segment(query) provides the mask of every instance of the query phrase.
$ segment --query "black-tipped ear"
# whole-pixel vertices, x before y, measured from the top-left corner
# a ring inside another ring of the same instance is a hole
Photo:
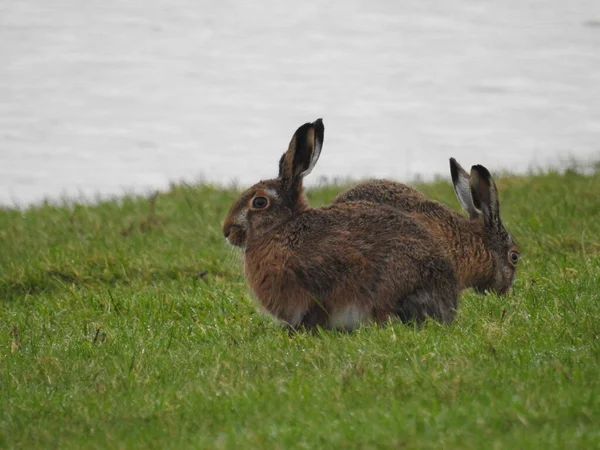
[[[279,177],[285,188],[291,188],[300,184],[301,179],[310,173],[316,164],[319,158],[324,138],[324,126],[321,118],[312,123],[307,123],[298,128],[291,140],[287,152],[282,155],[279,164]]]
[[[473,201],[475,207],[483,212],[485,222],[487,226],[494,226],[501,225],[499,207],[499,203],[497,189],[489,171],[484,167],[480,165],[476,165],[471,168],[470,181],[471,192]]]
[[[470,185],[470,176],[454,158],[450,158],[450,168],[453,185],[457,198],[461,205],[464,211],[468,213],[471,219],[475,219],[480,216],[481,211],[476,208],[473,202]]]

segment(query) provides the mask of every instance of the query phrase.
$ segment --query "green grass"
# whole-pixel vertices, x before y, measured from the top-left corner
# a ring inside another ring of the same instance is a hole
[[[523,257],[512,295],[502,298],[463,292],[458,319],[451,327],[430,323],[417,327],[394,323],[384,327],[366,326],[353,333],[324,332],[289,337],[286,331],[258,311],[244,284],[239,255],[227,246],[220,233],[221,222],[237,193],[208,186],[177,186],[155,198],[131,197],[89,206],[44,204],[24,210],[0,209],[0,448],[463,448],[599,448],[600,442],[600,173],[584,176],[570,171],[498,179],[504,222],[520,244]],[[424,192],[458,209],[458,205],[448,181],[419,186]],[[341,188],[328,186],[308,192],[313,205],[328,203]]]

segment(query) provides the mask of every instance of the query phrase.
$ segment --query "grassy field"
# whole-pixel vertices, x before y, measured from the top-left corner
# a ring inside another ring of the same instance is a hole
[[[239,254],[227,246],[220,233],[221,222],[237,193],[205,186],[177,186],[155,197],[130,197],[90,206],[45,204],[25,210],[0,209],[0,448],[461,448],[568,448],[600,448],[600,172],[592,175],[546,173],[521,177],[505,176],[498,180],[504,222],[521,246],[522,258],[513,293],[505,298],[464,291],[457,321],[451,327],[430,323],[417,327],[394,323],[384,327],[366,326],[353,333],[324,332],[289,337],[287,331],[257,311],[242,278]],[[427,194],[459,209],[449,181],[420,186]],[[341,188],[327,187],[308,191],[312,205],[327,203]]]

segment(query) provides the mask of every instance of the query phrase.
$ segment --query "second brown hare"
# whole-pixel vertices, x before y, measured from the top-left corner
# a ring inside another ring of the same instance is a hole
[[[248,283],[264,310],[294,329],[303,326],[310,329],[315,327],[352,329],[367,321],[383,322],[393,318],[421,321],[429,317],[445,322],[453,321],[458,303],[457,279],[451,263],[427,228],[414,219],[394,208],[364,201],[346,202],[319,208],[312,208],[305,202],[302,179],[311,172],[318,160],[324,139],[324,123],[320,119],[312,123],[306,123],[297,129],[279,163],[278,178],[261,181],[244,192],[232,206],[223,225],[223,234],[231,244],[242,248],[244,253],[244,271]]]
[[[452,262],[458,278],[459,290],[472,287],[478,291],[490,290],[502,295],[510,291],[520,256],[520,249],[501,221],[497,188],[488,170],[480,165],[473,166],[469,175],[454,158],[450,158],[450,165],[452,180],[457,197],[464,210],[469,214],[467,218],[435,200],[430,199],[414,189],[403,184],[385,180],[374,180],[365,182],[354,187],[336,197],[333,204],[341,204],[356,201],[369,201],[390,206],[409,214],[427,227]]]

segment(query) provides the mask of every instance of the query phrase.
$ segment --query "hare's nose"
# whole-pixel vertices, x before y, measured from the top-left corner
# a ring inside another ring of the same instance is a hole
[[[228,237],[230,233],[231,229],[232,228],[228,227],[222,230],[224,231],[222,232],[224,237],[227,238],[228,238]]]

